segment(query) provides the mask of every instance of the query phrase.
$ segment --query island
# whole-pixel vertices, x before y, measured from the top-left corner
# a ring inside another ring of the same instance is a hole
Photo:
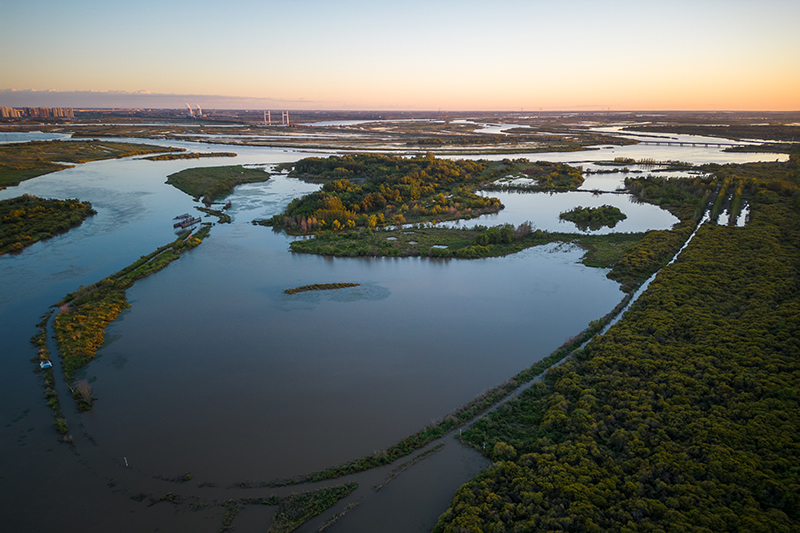
[[[202,167],[186,169],[168,176],[167,183],[192,196],[197,200],[203,197],[204,203],[209,204],[213,201],[224,197],[230,194],[235,186],[244,183],[257,183],[269,180],[270,174],[261,169],[247,168],[241,165],[234,166]]]
[[[26,194],[16,198],[0,201],[0,255],[9,252],[17,252],[43,239],[47,239],[80,225],[87,218],[97,213],[89,202],[81,202],[76,199],[63,200],[51,199],[42,199],[35,196]]]
[[[628,217],[618,208],[608,205],[604,205],[596,208],[586,207],[579,206],[569,211],[559,214],[560,219],[573,222],[577,227],[583,231],[589,230],[597,230],[603,227],[614,228],[618,222]]]

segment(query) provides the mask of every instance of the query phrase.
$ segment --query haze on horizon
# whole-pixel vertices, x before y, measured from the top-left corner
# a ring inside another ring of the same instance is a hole
[[[337,2],[306,0],[286,2],[244,0],[232,3],[177,0],[129,2],[86,0],[65,3],[49,0],[6,3],[0,26],[0,45],[5,55],[0,67],[0,106],[132,107],[180,107],[189,94],[191,104],[209,108],[468,110],[767,110],[800,110],[800,33],[796,32],[800,3],[795,0],[678,0],[671,2],[566,0],[559,2],[500,0],[495,2],[407,0],[389,4],[352,0]]]

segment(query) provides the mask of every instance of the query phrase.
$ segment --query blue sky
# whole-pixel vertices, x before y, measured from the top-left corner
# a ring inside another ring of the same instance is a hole
[[[237,97],[287,108],[332,109],[623,109],[800,109],[800,3],[795,0],[650,2],[646,1],[400,1],[389,4],[374,2],[297,0],[293,2],[260,1],[194,2],[165,0],[158,2],[4,0],[0,39],[4,57],[0,66],[0,106],[24,95],[9,90],[110,91],[203,95],[206,107],[225,107],[213,105],[211,96]]]

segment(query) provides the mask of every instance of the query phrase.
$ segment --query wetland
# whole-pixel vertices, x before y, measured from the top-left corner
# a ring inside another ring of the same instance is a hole
[[[99,503],[107,510],[95,514],[93,526],[113,523],[122,511],[134,518],[120,530],[151,528],[219,531],[231,510],[241,510],[233,523],[242,530],[266,529],[271,515],[260,515],[264,501],[312,489],[274,483],[381,453],[536,364],[619,305],[625,296],[620,284],[608,278],[609,269],[583,266],[585,250],[561,238],[512,253],[468,261],[431,257],[332,257],[289,252],[295,245],[311,241],[251,223],[283,213],[292,201],[322,188],[279,172],[278,163],[293,163],[310,155],[268,147],[236,146],[232,162],[268,175],[268,181],[240,184],[228,195],[230,224],[217,225],[200,246],[156,274],[139,280],[125,292],[131,306],[110,323],[96,358],[74,374],[91,385],[95,401],[90,412],[80,414],[61,401],[74,443],[66,446],[39,434],[55,430],[29,359],[36,352],[28,343],[41,314],[66,294],[110,276],[174,239],[171,218],[196,206],[192,196],[165,184],[166,177],[195,165],[186,160],[144,161],[132,158],[88,163],[27,181],[1,192],[0,199],[33,194],[90,201],[97,214],[73,230],[25,249],[21,255],[0,257],[3,279],[0,313],[11,353],[30,354],[3,362],[15,378],[4,395],[7,424],[3,456],[27,458],[24,464],[4,464],[4,476],[20,488],[9,504],[25,508],[30,493],[52,494],[67,483],[85,491],[53,502],[53,511],[79,528],[84,514]],[[659,267],[688,236],[669,231],[677,223],[690,232],[694,213],[669,210],[672,193],[661,192],[662,209],[615,190],[630,174],[599,174],[607,193],[596,195],[583,189],[554,194],[505,191],[480,193],[499,198],[505,209],[458,221],[459,230],[475,237],[496,224],[531,225],[532,231],[564,228],[557,215],[578,206],[613,204],[629,217],[614,228],[585,232],[586,243],[605,234],[617,234],[605,248],[625,247],[595,262],[609,267],[625,255],[630,273],[663,241]],[[380,485],[396,466],[365,472],[352,494],[303,527],[309,531],[346,512],[329,530],[367,531],[410,506],[418,512],[412,520],[432,528],[459,486],[487,467],[487,459],[447,439],[443,448],[403,471],[377,495],[368,487]],[[700,159],[700,163],[725,161],[717,150],[676,149],[666,158],[661,147],[653,147],[656,160]],[[409,232],[432,230],[403,228],[374,232],[389,243],[424,240]],[[346,279],[341,288],[286,294],[286,287],[299,287]],[[609,150],[605,157],[647,158],[647,151],[633,145]],[[168,141],[177,148],[212,152],[213,144]],[[43,530],[50,523],[46,516],[29,516],[27,524]],[[738,185],[732,178],[726,186],[732,207]],[[394,531],[409,531],[408,523],[398,518]],[[274,500],[275,513],[293,514]],[[58,391],[61,375],[48,381]],[[191,482],[175,481],[189,471]],[[639,190],[655,194],[646,181]],[[148,141],[164,150],[167,141]],[[583,155],[565,159],[579,165]]]

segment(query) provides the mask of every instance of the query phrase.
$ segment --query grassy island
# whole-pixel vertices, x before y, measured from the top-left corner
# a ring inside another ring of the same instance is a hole
[[[295,288],[287,289],[283,292],[287,294],[292,295],[303,292],[318,291],[333,290],[358,286],[361,284],[355,283],[329,283],[327,284],[317,284],[307,285]]]
[[[22,181],[73,166],[61,162],[77,164],[106,159],[120,158],[144,154],[169,151],[182,151],[183,149],[168,148],[144,144],[139,144],[93,140],[87,141],[35,141],[23,143],[0,145],[0,189],[18,184]]]
[[[233,166],[205,167],[186,169],[168,176],[167,183],[192,196],[196,199],[204,198],[206,203],[222,198],[230,194],[235,186],[245,183],[254,183],[267,181],[271,176],[263,170],[259,169],[246,168],[240,165]]]
[[[627,216],[614,206],[604,205],[597,208],[588,207],[584,208],[580,206],[570,211],[559,214],[559,218],[573,222],[577,227],[583,231],[588,229],[597,230],[603,227],[615,227],[618,222],[627,218]]]
[[[211,229],[209,225],[193,234],[187,232],[171,243],[161,247],[118,272],[88,287],[81,286],[77,291],[69,294],[58,304],[59,312],[54,321],[54,327],[57,345],[62,358],[65,378],[72,383],[75,371],[89,363],[103,344],[105,327],[115,319],[123,309],[129,307],[126,297],[126,292],[136,281],[159,271],[187,251],[199,245]],[[88,401],[86,398],[77,398],[79,408],[83,410],[91,408],[91,394]]]
[[[210,158],[217,157],[235,157],[238,155],[233,152],[195,152],[191,153],[184,153],[168,154],[146,157],[144,159],[155,161],[190,159]]]
[[[64,200],[50,199],[41,199],[35,196],[27,194],[16,198],[0,201],[0,254],[19,251],[41,240],[47,239],[79,225],[87,218],[97,213],[89,202],[81,202],[75,199]]]

